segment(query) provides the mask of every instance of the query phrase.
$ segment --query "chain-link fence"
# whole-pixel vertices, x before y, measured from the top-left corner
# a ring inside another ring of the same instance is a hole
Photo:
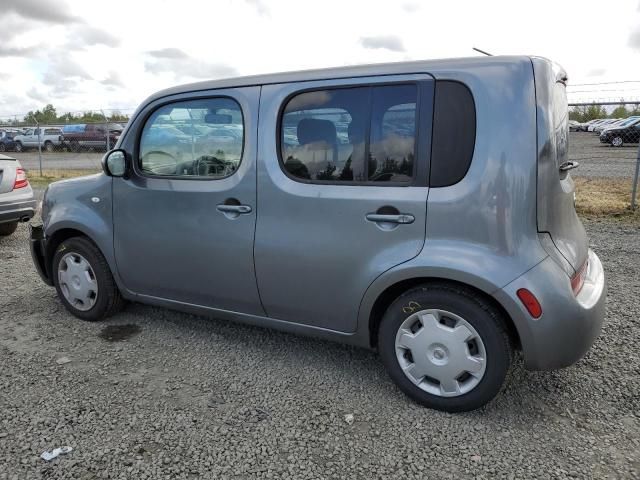
[[[104,109],[78,112],[67,112],[59,116],[50,105],[39,111],[0,118],[0,153],[7,152],[19,159],[26,169],[44,174],[50,173],[54,176],[59,171],[73,170],[86,172],[99,170],[101,158],[107,150],[113,148],[133,112],[134,108],[123,110]]]
[[[570,104],[570,160],[580,162],[580,167],[573,175],[590,178],[613,179],[621,181],[630,180],[629,198],[633,209],[638,201],[635,194],[638,180],[640,129],[640,102],[608,101],[604,102],[583,102]]]

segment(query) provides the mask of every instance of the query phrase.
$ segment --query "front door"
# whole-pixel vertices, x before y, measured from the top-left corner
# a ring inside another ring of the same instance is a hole
[[[256,274],[264,307],[269,317],[344,332],[355,332],[360,302],[368,286],[383,272],[418,255],[424,245],[428,189],[427,184],[433,98],[433,79],[426,74],[349,79],[264,86],[261,94],[258,194],[260,209],[257,221],[255,250]]]
[[[263,314],[256,285],[253,257],[253,245],[256,216],[256,139],[259,87],[221,90],[164,98],[149,105],[137,116],[123,141],[123,147],[132,158],[134,167],[129,178],[113,178],[114,247],[118,272],[126,288],[140,295],[171,300],[178,302],[252,314]]]

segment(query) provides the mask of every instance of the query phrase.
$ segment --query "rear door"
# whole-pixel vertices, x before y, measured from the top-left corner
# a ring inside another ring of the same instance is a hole
[[[434,83],[430,75],[412,75],[347,79],[264,86],[261,97],[258,172],[258,197],[259,211],[256,230],[255,257],[256,273],[263,305],[269,317],[344,332],[355,332],[360,301],[369,285],[383,272],[416,256],[424,245],[428,189],[427,185]]]
[[[575,191],[569,155],[568,109],[566,93],[566,73],[558,66],[545,59],[533,58],[536,89],[538,138],[538,175],[537,208],[538,232],[549,234],[555,246],[569,263],[574,271],[578,271],[584,264],[588,256],[588,239],[584,228],[575,210]]]

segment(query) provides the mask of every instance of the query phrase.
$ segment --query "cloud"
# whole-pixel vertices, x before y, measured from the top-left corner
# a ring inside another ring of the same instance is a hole
[[[84,80],[92,80],[92,78],[85,69],[71,58],[67,53],[59,52],[51,52],[48,57],[46,69],[42,79],[45,85],[49,85],[68,86],[68,83],[63,83],[71,78],[76,78]]]
[[[50,97],[39,91],[34,87],[31,88],[31,89],[26,92],[27,97],[42,103],[48,103],[50,99]]]
[[[160,59],[187,59],[190,57],[185,52],[179,49],[175,48],[163,48],[165,49],[154,50],[146,52],[149,56]]]
[[[267,15],[270,13],[269,9],[265,3],[261,0],[245,0],[248,4],[253,5],[256,9],[259,15]]]
[[[369,36],[360,38],[360,42],[363,47],[369,49],[386,49],[391,51],[400,52],[404,52],[405,48],[402,41],[399,37],[392,35],[387,36]]]
[[[402,7],[406,12],[413,13],[417,11],[420,7],[420,5],[416,3],[410,2],[402,4]]]
[[[107,77],[100,82],[102,84],[107,86],[116,87],[123,87],[125,86],[120,76],[117,72],[113,71],[111,71]]]
[[[74,29],[71,38],[72,44],[76,44],[81,47],[97,45],[101,44],[110,47],[114,48],[120,45],[120,39],[106,31],[84,24]]]
[[[150,51],[146,54],[154,59],[151,61],[145,61],[144,66],[146,71],[154,74],[167,73],[172,73],[177,78],[191,77],[200,79],[209,78],[217,78],[234,76],[238,74],[234,68],[224,64],[203,62],[190,56],[182,50],[175,48],[167,48],[159,50]]]
[[[25,19],[30,19],[48,23],[52,23],[65,24],[78,21],[77,17],[73,16],[70,12],[70,8],[64,1],[60,0],[3,0],[0,12],[0,18],[10,13],[14,13]]]
[[[591,77],[595,77],[604,75],[606,73],[606,69],[602,68],[597,68],[590,70],[587,74],[587,76]]]
[[[636,28],[631,34],[629,38],[628,45],[632,47],[632,48],[640,51],[640,28]]]
[[[0,57],[18,57],[30,54],[38,50],[38,46],[20,47],[13,47],[7,46],[0,44]]]

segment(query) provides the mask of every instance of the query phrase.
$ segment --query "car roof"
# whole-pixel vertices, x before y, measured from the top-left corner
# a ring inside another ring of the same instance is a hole
[[[206,90],[225,88],[236,88],[261,85],[334,79],[356,77],[429,73],[435,74],[439,71],[449,71],[462,68],[477,67],[483,69],[492,65],[508,63],[530,62],[532,57],[526,56],[481,56],[473,57],[372,64],[296,71],[247,76],[205,81],[181,85],[162,90],[148,97],[143,104],[171,95]],[[565,75],[563,70],[559,67],[561,73]]]

